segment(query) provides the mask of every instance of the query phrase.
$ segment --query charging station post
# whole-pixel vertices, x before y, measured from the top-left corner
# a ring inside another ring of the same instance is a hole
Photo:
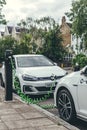
[[[12,67],[10,59],[12,55],[12,50],[6,50],[5,53],[5,99],[6,101],[13,100],[13,96],[12,93],[13,89],[12,84]]]

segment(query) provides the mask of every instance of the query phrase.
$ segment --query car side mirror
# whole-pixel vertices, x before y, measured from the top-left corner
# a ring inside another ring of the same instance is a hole
[[[54,62],[54,65],[57,66],[57,63]]]
[[[81,75],[87,76],[87,68],[83,71],[81,71]]]

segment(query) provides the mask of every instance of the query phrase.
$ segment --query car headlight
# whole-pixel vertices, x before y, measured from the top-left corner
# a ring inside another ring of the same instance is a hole
[[[22,75],[23,80],[28,81],[37,81],[38,79],[39,78],[29,75],[26,74]]]

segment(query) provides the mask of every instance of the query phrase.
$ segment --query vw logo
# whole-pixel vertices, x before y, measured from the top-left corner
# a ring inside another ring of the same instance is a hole
[[[55,75],[52,75],[50,78],[51,80],[55,80]]]

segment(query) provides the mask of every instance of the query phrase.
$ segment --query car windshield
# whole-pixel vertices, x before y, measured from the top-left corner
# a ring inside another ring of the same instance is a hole
[[[32,67],[45,66],[53,66],[54,64],[54,63],[44,56],[20,56],[22,57],[17,57],[17,63],[18,67]]]

